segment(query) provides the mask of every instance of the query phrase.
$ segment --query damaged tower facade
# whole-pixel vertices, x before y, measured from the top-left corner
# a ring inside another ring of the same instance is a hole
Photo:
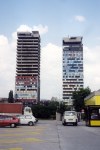
[[[17,35],[17,49],[16,66],[16,71],[15,88],[15,97],[18,101],[27,102],[31,102],[36,103],[40,101],[40,36],[38,31],[33,31],[31,32],[18,32]]]

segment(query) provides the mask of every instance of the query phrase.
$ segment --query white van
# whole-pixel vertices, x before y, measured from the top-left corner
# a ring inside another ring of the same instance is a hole
[[[78,120],[77,113],[76,111],[65,111],[62,118],[62,123],[63,125],[72,124],[75,126],[79,125],[78,124]]]

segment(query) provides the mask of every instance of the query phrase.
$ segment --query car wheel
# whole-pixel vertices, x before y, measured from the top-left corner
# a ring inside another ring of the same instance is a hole
[[[78,125],[76,121],[75,126],[77,126]]]
[[[61,124],[65,126],[67,124],[64,122]]]
[[[72,125],[77,126],[77,122],[76,122]]]
[[[28,124],[29,126],[33,126],[35,124],[33,122],[29,122]]]
[[[12,128],[16,127],[16,124],[13,123],[9,126]]]

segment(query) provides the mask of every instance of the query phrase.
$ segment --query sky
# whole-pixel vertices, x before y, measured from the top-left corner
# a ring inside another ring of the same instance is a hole
[[[60,99],[62,98],[62,38],[70,36],[83,36],[83,44],[84,66],[84,88],[89,87],[91,91],[95,91],[100,89],[100,18],[100,1],[98,0],[48,0],[50,1],[44,0],[0,0],[0,97],[8,97],[9,91],[12,90],[15,92],[15,87],[16,65],[16,47],[17,31],[27,31],[38,30],[40,34],[41,38],[41,66],[40,64],[41,69],[40,73],[41,95],[41,99],[51,99],[52,97],[56,97]]]

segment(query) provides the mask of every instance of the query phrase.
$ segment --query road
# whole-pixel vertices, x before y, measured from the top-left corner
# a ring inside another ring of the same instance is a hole
[[[100,128],[98,127],[87,127],[81,123],[80,122],[78,126],[63,126],[61,123],[61,121],[45,120],[39,120],[39,122],[34,126],[20,126],[16,128],[11,128],[7,127],[5,128],[0,128],[0,150],[99,150],[100,148]]]
[[[78,123],[80,124],[76,127],[70,126],[66,126],[64,127],[59,124],[58,126],[58,130],[60,141],[59,139],[60,143],[61,150],[99,150],[100,148],[100,128],[98,127],[88,127],[84,125],[81,124],[83,123]]]

